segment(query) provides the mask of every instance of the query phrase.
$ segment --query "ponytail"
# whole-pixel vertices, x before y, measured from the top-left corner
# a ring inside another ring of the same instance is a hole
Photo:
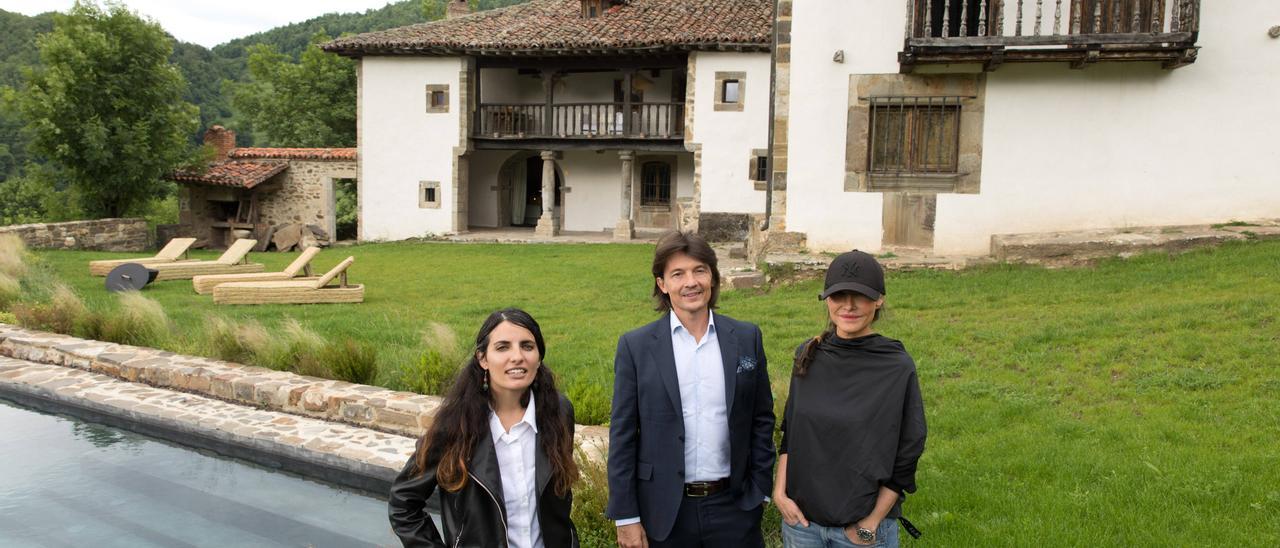
[[[806,375],[819,347],[825,342],[834,334],[835,328],[834,324],[829,322],[827,328],[820,334],[807,341],[797,356],[793,368],[793,372],[795,376],[802,377]]]

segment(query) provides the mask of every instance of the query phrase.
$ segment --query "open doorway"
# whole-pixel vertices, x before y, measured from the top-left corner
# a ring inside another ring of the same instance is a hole
[[[356,179],[352,178],[333,179],[334,211],[335,224],[334,231],[334,241],[356,240],[358,235],[357,186]]]
[[[511,215],[510,222],[512,226],[531,227],[536,226],[543,209],[542,198],[542,174],[543,160],[537,155],[533,155],[524,160],[523,173],[517,172],[514,177],[509,198],[511,202]],[[563,220],[563,180],[558,168],[555,172],[554,195],[554,206]]]

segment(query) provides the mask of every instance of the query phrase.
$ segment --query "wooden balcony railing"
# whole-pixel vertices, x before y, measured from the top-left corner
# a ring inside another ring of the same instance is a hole
[[[906,46],[900,58],[905,71],[916,64],[982,62],[992,69],[1004,62],[1071,61],[1076,68],[1095,61],[1163,61],[1168,69],[1194,62],[1200,19],[1200,0],[907,0]]]
[[[630,105],[630,116],[626,116],[627,107],[624,103],[604,102],[584,103],[556,103],[548,109],[546,104],[480,104],[474,137],[500,139],[581,139],[604,138],[649,139],[679,139],[683,137],[684,103],[634,103]]]

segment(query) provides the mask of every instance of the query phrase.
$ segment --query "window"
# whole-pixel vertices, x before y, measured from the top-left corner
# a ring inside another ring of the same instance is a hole
[[[435,181],[420,181],[418,197],[420,208],[439,208],[441,204],[440,187],[440,183]]]
[[[874,97],[871,101],[871,113],[868,162],[868,172],[874,175],[933,174],[954,174],[958,172],[960,97]]]
[[[742,111],[745,95],[746,72],[715,72],[715,98],[714,111]]]
[[[722,103],[738,103],[740,100],[740,82],[737,80],[726,80],[722,82]]]
[[[426,85],[426,113],[447,113],[449,108],[449,100],[448,85]]]
[[[982,147],[986,78],[984,74],[941,74],[937,75],[878,74],[850,76],[845,146],[845,192],[902,192],[975,194],[980,191],[983,153]]]
[[[671,198],[671,165],[665,162],[652,161],[642,164],[641,173],[641,206],[670,206]]]
[[[767,181],[770,179],[770,158],[768,149],[762,148],[760,149],[752,149],[747,172],[755,190],[767,190]]]

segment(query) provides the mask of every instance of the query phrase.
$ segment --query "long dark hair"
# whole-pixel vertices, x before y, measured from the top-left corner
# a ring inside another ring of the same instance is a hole
[[[548,457],[551,469],[551,483],[557,496],[565,497],[578,477],[578,470],[573,458],[573,439],[563,417],[563,411],[553,372],[547,367],[545,342],[538,323],[527,313],[517,308],[507,308],[490,314],[478,331],[470,359],[457,375],[430,427],[419,444],[414,456],[414,474],[419,475],[425,472],[429,461],[438,458],[436,477],[441,488],[453,492],[461,491],[468,481],[468,464],[477,443],[489,436],[490,394],[483,388],[485,371],[480,367],[479,358],[487,349],[491,332],[503,322],[509,322],[532,332],[542,362],[538,368],[532,385],[521,397],[522,406],[528,406],[530,394],[534,395],[536,420],[541,448]]]

